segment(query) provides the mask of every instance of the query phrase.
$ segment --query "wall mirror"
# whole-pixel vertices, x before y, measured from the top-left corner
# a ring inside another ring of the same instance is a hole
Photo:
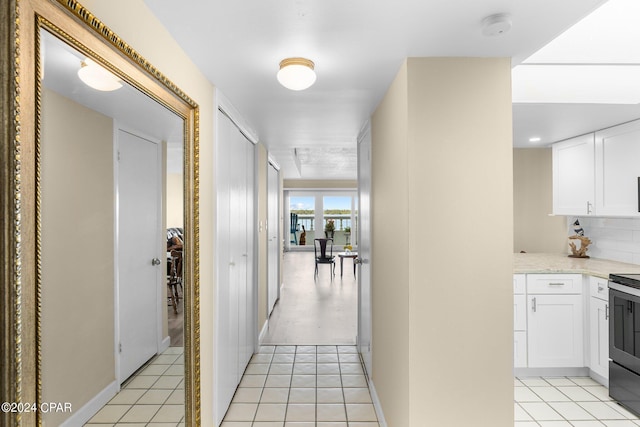
[[[72,1],[22,0],[15,2],[18,20],[16,69],[19,95],[18,137],[14,176],[19,185],[15,193],[20,200],[14,222],[21,234],[13,253],[21,267],[15,276],[13,329],[2,333],[14,344],[15,353],[3,348],[3,361],[18,367],[13,382],[4,370],[3,395],[12,401],[37,402],[38,411],[8,415],[16,425],[82,425],[89,421],[99,423],[134,422],[176,422],[199,426],[198,251],[198,127],[198,105],[78,3]],[[177,234],[182,242],[181,250],[168,251],[169,239]],[[65,406],[48,411],[39,406],[58,401]]]

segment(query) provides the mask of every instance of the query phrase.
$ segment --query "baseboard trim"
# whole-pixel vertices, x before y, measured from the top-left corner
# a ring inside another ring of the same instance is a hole
[[[264,338],[268,332],[269,319],[267,319],[264,323],[259,335],[258,339],[258,343],[259,345],[263,342]]]
[[[388,427],[383,412],[380,401],[377,394],[373,381],[370,377],[367,376],[368,383],[371,396],[376,414],[378,419],[378,423],[380,427]]]
[[[86,423],[118,393],[119,389],[119,385],[117,381],[113,381],[84,405],[65,421],[59,427],[81,427]]]
[[[163,352],[169,348],[170,344],[170,336],[168,336],[164,338],[160,344],[158,351],[158,354],[162,354]]]
[[[607,388],[609,388],[609,379],[597,373],[590,369],[589,370],[589,375],[592,379],[596,381],[602,385]]]
[[[560,368],[513,368],[514,376],[519,377],[550,376],[548,377],[559,376],[589,376],[590,372],[589,368],[585,367],[564,367]]]

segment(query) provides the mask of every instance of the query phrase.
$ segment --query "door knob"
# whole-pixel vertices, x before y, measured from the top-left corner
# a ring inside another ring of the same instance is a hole
[[[161,264],[161,260],[157,258],[153,258],[151,262],[153,266],[156,266]]]

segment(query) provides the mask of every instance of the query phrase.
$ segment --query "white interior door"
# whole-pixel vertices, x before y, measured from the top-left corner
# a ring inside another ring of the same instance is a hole
[[[359,205],[358,212],[358,243],[358,254],[360,259],[358,281],[359,290],[358,295],[358,345],[368,375],[372,375],[372,360],[371,356],[372,336],[372,312],[371,289],[371,266],[369,262],[371,258],[371,229],[370,214],[371,172],[371,140],[370,127],[367,128],[358,142],[358,201]]]
[[[158,305],[159,291],[162,281],[164,263],[158,261],[163,258],[159,252],[159,239],[162,234],[160,225],[161,199],[161,174],[160,169],[161,145],[119,129],[118,134],[118,294],[119,332],[119,377],[121,382],[125,380],[147,361],[158,352]]]
[[[269,317],[279,297],[279,279],[280,275],[279,266],[280,266],[279,255],[280,250],[279,239],[280,232],[279,225],[279,173],[277,169],[270,164],[268,168],[268,221],[267,225],[268,239],[268,305],[267,312]]]

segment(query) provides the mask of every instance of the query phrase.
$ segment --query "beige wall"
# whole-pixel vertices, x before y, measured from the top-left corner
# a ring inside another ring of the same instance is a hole
[[[183,174],[167,174],[166,178],[167,182],[166,195],[166,201],[167,205],[166,212],[166,222],[167,228],[177,227],[184,228],[183,199]]]
[[[409,202],[407,167],[408,155],[408,113],[407,67],[405,62],[383,100],[374,113],[372,120],[372,142],[371,155],[372,181],[371,185],[372,243],[373,247],[371,267],[372,287],[373,370],[372,377],[389,426],[409,426],[409,272],[409,261],[407,256],[409,236],[408,212]]]
[[[548,216],[552,211],[552,148],[513,149],[514,163],[514,251],[566,253],[568,249],[566,216]]]
[[[512,278],[513,214],[510,67],[510,59],[448,58],[409,58],[374,116],[372,124],[372,156],[373,162],[372,209],[374,256],[372,262],[374,326],[373,349],[373,379],[389,426],[418,426],[428,425],[467,426],[471,418],[475,427],[513,427],[512,324]],[[406,213],[406,224],[400,228],[388,226],[394,212]],[[465,402],[463,412],[459,402]]]
[[[114,319],[114,215],[113,126],[112,119],[82,106],[45,88],[42,95],[42,371],[43,402],[71,402],[76,410],[115,380]],[[66,413],[44,413],[45,425],[58,425],[72,414]]]
[[[337,188],[352,189],[357,188],[358,185],[357,180],[311,180],[289,179],[284,179],[283,184],[285,189],[330,189]]]
[[[214,244],[213,231],[215,204],[213,188],[213,167],[214,163],[213,150],[214,87],[201,73],[145,4],[143,0],[112,0],[107,2],[100,0],[83,0],[82,4],[93,13],[170,79],[174,83],[200,105],[200,219],[199,225],[200,237],[200,354],[202,417],[203,426],[213,425],[213,382],[215,373],[213,367],[214,300],[215,290],[213,263]]]

